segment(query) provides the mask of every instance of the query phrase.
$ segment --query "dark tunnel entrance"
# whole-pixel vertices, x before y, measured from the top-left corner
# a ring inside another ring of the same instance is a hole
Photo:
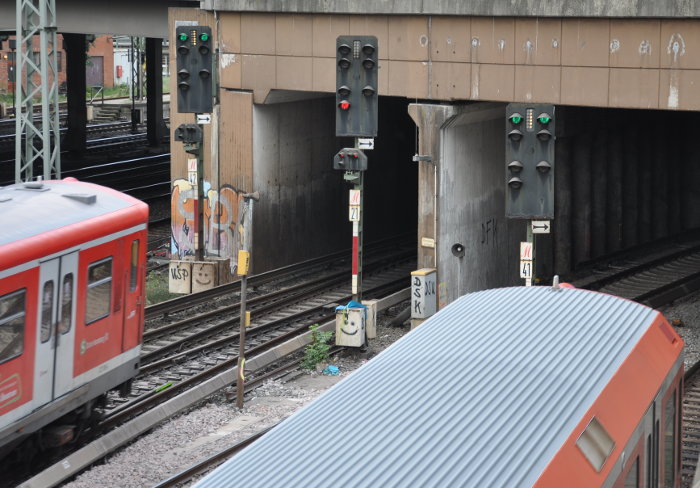
[[[654,241],[675,238],[700,228],[700,155],[697,150],[693,130],[700,121],[699,113],[651,110],[609,109],[557,106],[560,127],[556,142],[555,227],[553,261],[554,273],[564,274],[590,262]]]

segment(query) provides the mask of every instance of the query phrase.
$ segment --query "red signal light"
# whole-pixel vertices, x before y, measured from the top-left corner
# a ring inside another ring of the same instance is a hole
[[[344,110],[348,110],[350,107],[350,102],[346,100],[342,100],[338,105],[340,109]]]

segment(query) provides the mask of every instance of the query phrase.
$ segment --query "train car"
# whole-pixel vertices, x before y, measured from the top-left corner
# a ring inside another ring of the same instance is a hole
[[[683,341],[658,311],[625,299],[586,290],[558,287],[515,287],[471,293],[459,298],[196,484],[196,488],[231,486],[259,487],[284,486],[325,487],[605,487],[680,487],[680,429],[683,365]]]
[[[138,371],[143,328],[148,209],[146,204],[114,190],[69,178],[64,180],[24,183],[0,188],[0,322],[0,454],[24,452],[18,445],[32,433],[30,444],[35,448],[55,447],[71,441],[92,415],[109,390],[119,388],[126,389]]]

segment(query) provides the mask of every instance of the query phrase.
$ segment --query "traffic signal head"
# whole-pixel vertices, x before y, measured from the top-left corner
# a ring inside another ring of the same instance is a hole
[[[506,152],[506,217],[513,218],[533,219],[537,218],[550,219],[554,217],[554,147],[555,135],[554,106],[546,104],[534,104],[510,103],[506,110]]]
[[[373,137],[377,136],[378,116],[378,98],[377,87],[378,75],[377,38],[373,36],[338,36],[336,43],[336,136]]]
[[[335,155],[333,167],[336,169],[350,171],[362,171],[367,170],[367,157],[362,150],[354,148],[344,148]]]
[[[178,113],[212,113],[212,85],[211,72],[212,68],[211,43],[211,28],[207,26],[180,26],[176,27],[177,79]]]

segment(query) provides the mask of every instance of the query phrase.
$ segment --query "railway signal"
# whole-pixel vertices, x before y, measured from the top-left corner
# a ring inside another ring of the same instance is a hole
[[[520,277],[526,279],[526,286],[530,286],[535,280],[535,241],[533,233],[549,233],[549,220],[554,218],[554,183],[555,133],[554,106],[550,104],[538,104],[512,103],[506,107],[505,139],[506,173],[506,218],[543,219],[536,224],[528,225],[526,241],[521,243]],[[523,247],[528,250],[528,258],[523,258]]]
[[[555,131],[554,106],[550,104],[534,104],[510,103],[506,110],[506,216],[510,218],[535,219],[552,219],[554,215],[554,157]]]
[[[178,113],[212,113],[212,39],[211,28],[207,26],[178,26],[176,30],[177,74],[177,95]]]
[[[362,150],[353,148],[344,148],[335,155],[334,160],[334,169],[350,171],[363,171],[367,169],[367,157]]]
[[[378,65],[377,38],[373,36],[339,36],[336,41],[336,136],[375,137],[377,133],[378,121]]]

